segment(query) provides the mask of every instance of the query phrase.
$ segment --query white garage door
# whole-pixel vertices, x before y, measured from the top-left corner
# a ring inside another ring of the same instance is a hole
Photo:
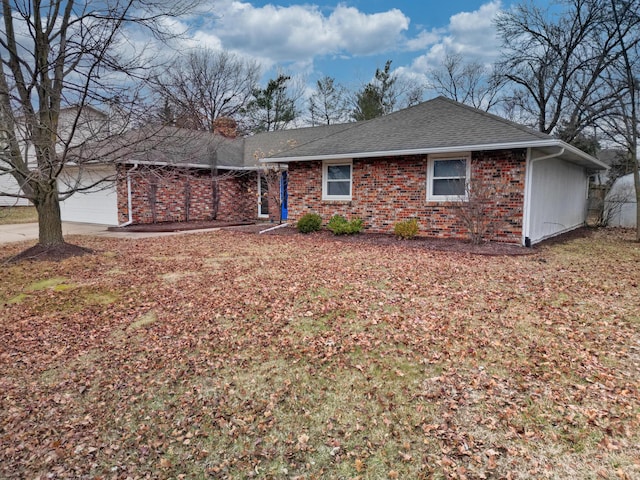
[[[87,191],[77,192],[61,203],[61,216],[63,221],[79,222],[109,225],[118,225],[117,204],[117,196],[115,182],[101,184],[97,187]],[[83,170],[80,180],[81,185],[90,185],[100,179],[113,178],[116,170],[102,167],[103,168],[93,168],[89,171]],[[78,176],[78,169],[69,169],[58,179],[61,192],[68,185],[73,185]]]
[[[11,194],[16,194],[20,193],[19,185],[13,177],[9,175],[5,174],[6,175],[0,175],[0,192],[3,192]],[[29,200],[14,197],[6,196],[0,196],[0,206],[26,206],[30,205]]]

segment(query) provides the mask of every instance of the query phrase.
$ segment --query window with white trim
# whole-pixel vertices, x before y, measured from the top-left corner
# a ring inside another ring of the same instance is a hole
[[[352,161],[325,161],[323,165],[322,196],[323,200],[351,200],[352,196]]]
[[[427,177],[427,200],[432,201],[457,201],[467,198],[467,180],[470,174],[470,159],[468,155],[463,156],[449,157],[435,157],[429,158]]]

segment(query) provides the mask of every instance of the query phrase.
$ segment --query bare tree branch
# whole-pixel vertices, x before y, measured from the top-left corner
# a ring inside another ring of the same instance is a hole
[[[140,88],[132,87],[131,83],[147,77],[152,58],[136,49],[128,37],[132,28],[142,30],[157,39],[167,41],[183,33],[174,31],[167,20],[187,13],[197,5],[197,0],[179,0],[170,4],[163,0],[107,0],[99,2],[59,0],[44,3],[37,0],[2,0],[3,28],[0,32],[0,163],[0,175],[10,175],[19,185],[23,197],[31,201],[37,209],[39,218],[39,243],[44,246],[56,246],[64,243],[60,218],[58,179],[69,160],[68,153],[77,143],[85,141],[83,130],[99,130],[98,140],[127,128],[125,120],[130,119],[141,106]],[[114,128],[101,130],[91,122],[87,123],[86,110],[98,106],[108,109],[98,123]],[[0,192],[4,194],[15,195],[15,192]]]

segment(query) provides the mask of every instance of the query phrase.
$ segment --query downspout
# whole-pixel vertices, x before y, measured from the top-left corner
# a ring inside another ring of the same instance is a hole
[[[132,196],[131,177],[131,173],[138,168],[138,163],[134,163],[134,167],[127,171],[127,199],[128,217],[128,221],[117,226],[124,227],[133,224],[132,207]]]
[[[534,162],[558,157],[564,154],[566,148],[561,146],[558,152],[535,158],[531,158],[532,149],[530,147],[527,151],[527,160],[525,186],[524,220],[522,237],[522,242],[525,247],[530,247],[532,246],[529,234],[530,230],[531,204],[532,190],[532,167]]]

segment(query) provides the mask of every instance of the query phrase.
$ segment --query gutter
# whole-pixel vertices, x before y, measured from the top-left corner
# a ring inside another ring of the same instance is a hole
[[[282,163],[327,160],[335,160],[361,158],[376,158],[392,156],[417,155],[447,153],[456,153],[474,151],[481,151],[500,150],[522,148],[533,148],[554,147],[561,148],[568,153],[571,153],[576,156],[596,167],[604,170],[609,167],[597,159],[562,141],[557,139],[550,139],[548,140],[528,141],[505,143],[467,145],[422,148],[412,149],[406,149],[383,151],[361,152],[301,156],[281,157],[268,157],[260,159],[258,163]]]
[[[181,163],[157,161],[147,161],[137,160],[133,162],[123,161],[117,163],[123,164],[130,163],[134,163],[134,165],[165,166],[180,168],[211,169],[210,165],[194,163]],[[218,170],[243,171],[256,171],[261,169],[261,166],[239,166],[217,165]]]
[[[134,163],[134,167],[127,171],[127,199],[128,217],[128,221],[117,226],[120,227],[125,227],[133,223],[132,210],[132,197],[131,176],[131,172],[138,168],[138,163]]]
[[[530,226],[532,187],[532,167],[533,163],[543,160],[545,160],[562,156],[565,152],[565,147],[560,145],[560,150],[554,153],[531,159],[531,147],[527,151],[527,158],[525,178],[525,203],[524,201],[522,244],[528,248],[532,246],[531,240],[529,236]]]

